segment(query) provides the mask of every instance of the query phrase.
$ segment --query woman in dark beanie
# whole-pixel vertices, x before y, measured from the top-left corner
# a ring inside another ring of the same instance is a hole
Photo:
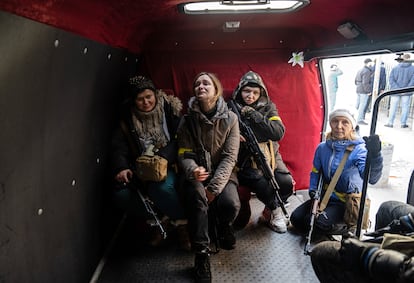
[[[189,249],[187,231],[186,218],[176,191],[176,173],[174,169],[177,153],[176,132],[181,115],[182,103],[176,96],[168,95],[161,90],[157,90],[151,80],[142,76],[134,76],[129,81],[129,96],[121,117],[120,125],[113,135],[112,144],[112,166],[114,177],[117,183],[117,189],[115,193],[115,200],[118,205],[132,215],[142,217],[146,215],[145,208],[136,192],[137,188],[152,201],[157,210],[175,226],[177,226],[182,248]],[[160,181],[144,181],[146,176],[138,176],[136,169],[136,159],[143,154],[148,154],[148,150],[168,161],[167,179]],[[156,246],[160,241],[161,237],[155,237],[151,243]]]
[[[271,101],[266,87],[261,77],[256,73],[252,71],[248,71],[241,79],[233,94],[233,100],[241,109],[241,120],[250,127],[255,136],[280,188],[279,192],[281,201],[286,201],[293,191],[294,181],[279,151],[279,142],[284,137],[285,131],[285,127],[279,114],[275,103]],[[235,223],[238,228],[242,228],[248,224],[251,215],[251,211],[249,201],[252,192],[256,193],[258,199],[265,204],[265,208],[259,221],[264,223],[272,230],[279,233],[285,233],[287,230],[288,219],[284,215],[280,204],[276,197],[274,188],[270,185],[269,181],[255,162],[254,154],[251,153],[246,142],[246,137],[241,136],[241,142],[238,163],[239,170],[238,177],[240,185],[238,189],[241,203],[241,209]]]

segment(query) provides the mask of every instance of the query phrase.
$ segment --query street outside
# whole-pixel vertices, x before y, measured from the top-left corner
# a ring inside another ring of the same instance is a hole
[[[368,186],[368,195],[371,200],[370,218],[373,224],[370,230],[372,230],[375,223],[375,214],[380,204],[385,201],[390,200],[406,201],[408,185],[411,174],[414,169],[414,141],[413,120],[411,116],[408,121],[409,128],[400,128],[400,116],[398,113],[395,119],[393,128],[384,127],[387,122],[387,110],[381,108],[378,114],[375,133],[379,135],[383,145],[384,168],[383,172],[383,176],[377,184]],[[363,61],[367,58],[383,60],[388,71],[397,64],[395,54],[383,54],[383,55],[351,57],[330,59],[324,60],[323,67],[328,73],[330,64],[337,64],[344,74],[338,77],[338,90],[335,108],[348,108],[356,117],[357,111],[355,107],[357,98],[356,89],[354,82],[355,76],[358,71],[363,65]],[[369,125],[360,125],[360,136],[369,136],[372,119],[372,113],[367,113],[365,120]],[[388,81],[386,90],[389,88]]]

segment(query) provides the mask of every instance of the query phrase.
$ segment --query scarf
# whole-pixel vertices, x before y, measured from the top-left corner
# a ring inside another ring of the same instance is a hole
[[[153,145],[157,149],[161,148],[167,145],[167,144],[170,139],[163,107],[163,100],[161,97],[157,97],[157,103],[154,109],[148,112],[144,112],[140,111],[134,106],[132,108],[132,119],[134,127],[137,132],[140,139],[141,146],[144,152],[148,147],[148,146]]]

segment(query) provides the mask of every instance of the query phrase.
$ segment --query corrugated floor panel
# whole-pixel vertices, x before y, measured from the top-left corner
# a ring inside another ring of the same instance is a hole
[[[211,266],[213,282],[307,282],[318,282],[311,265],[309,256],[304,255],[303,250],[305,239],[291,231],[284,234],[279,234],[272,231],[264,225],[256,222],[264,206],[254,196],[251,201],[252,211],[251,221],[245,229],[236,232],[237,243],[235,249],[230,251],[222,250],[217,254],[211,256]],[[152,249],[143,244],[139,237],[133,236],[129,231],[129,235],[121,234],[97,282],[103,283],[126,282],[193,282],[192,269],[194,262],[194,254],[177,250],[176,244],[172,241],[162,248]],[[293,196],[289,199],[290,205],[286,208],[291,212],[300,202],[301,197]]]

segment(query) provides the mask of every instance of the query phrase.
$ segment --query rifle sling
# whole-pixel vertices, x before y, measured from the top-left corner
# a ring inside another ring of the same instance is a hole
[[[354,145],[352,145],[347,147],[345,151],[341,161],[337,169],[336,170],[334,175],[331,180],[323,198],[320,204],[318,211],[319,213],[323,212],[326,207],[332,193],[342,172],[346,162],[350,154],[354,148]]]
[[[190,115],[185,115],[184,117],[189,127],[188,128],[191,135],[194,140],[197,144],[197,147],[203,152],[205,152],[206,151],[203,144],[201,139],[201,135],[195,126],[194,117]]]

